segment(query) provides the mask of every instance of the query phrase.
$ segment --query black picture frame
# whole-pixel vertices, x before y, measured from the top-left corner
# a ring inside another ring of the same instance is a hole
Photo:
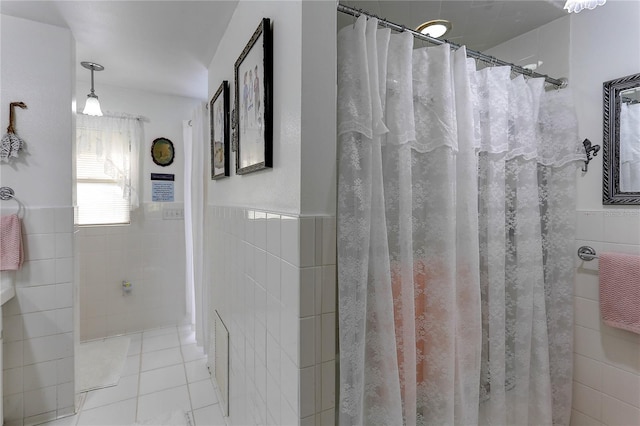
[[[153,162],[157,165],[164,167],[171,165],[173,163],[175,156],[175,150],[172,141],[167,138],[161,137],[156,139],[152,142],[151,149],[151,154]]]
[[[211,179],[214,180],[230,176],[230,152],[229,129],[229,113],[230,101],[229,86],[228,81],[224,80],[221,84],[212,98],[209,104],[210,132],[210,153]]]
[[[236,165],[236,174],[245,174],[272,167],[273,147],[273,140],[272,129],[273,125],[272,98],[273,60],[272,32],[270,19],[264,17],[234,65],[235,86],[234,95],[234,106]]]

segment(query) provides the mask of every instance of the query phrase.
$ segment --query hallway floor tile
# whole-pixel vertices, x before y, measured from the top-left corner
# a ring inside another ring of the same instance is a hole
[[[131,342],[122,375],[117,386],[90,391],[82,394],[79,412],[72,416],[45,423],[44,426],[65,426],[132,425],[137,422],[144,422],[180,408],[189,414],[192,426],[226,426],[219,405],[214,386],[206,365],[206,356],[201,348],[195,344],[195,334],[187,327],[166,327],[142,332],[129,334]]]

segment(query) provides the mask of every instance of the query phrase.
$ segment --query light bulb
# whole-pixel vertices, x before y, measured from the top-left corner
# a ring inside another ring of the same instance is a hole
[[[438,38],[445,34],[447,32],[447,28],[445,25],[439,24],[435,24],[421,30],[421,33],[429,36],[434,38]]]
[[[449,21],[442,19],[437,19],[426,22],[417,27],[416,31],[433,38],[439,38],[448,32],[451,28],[451,24]]]
[[[89,94],[86,101],[85,107],[82,114],[93,116],[104,116],[101,110],[99,101],[97,96]]]

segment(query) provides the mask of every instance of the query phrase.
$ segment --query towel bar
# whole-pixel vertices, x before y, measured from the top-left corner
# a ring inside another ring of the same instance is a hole
[[[6,201],[14,198],[14,191],[12,188],[8,187],[0,187],[0,200]]]
[[[596,254],[596,252],[592,247],[588,246],[581,246],[578,250],[578,256],[581,260],[586,261],[590,261],[594,259],[599,259],[599,258]]]

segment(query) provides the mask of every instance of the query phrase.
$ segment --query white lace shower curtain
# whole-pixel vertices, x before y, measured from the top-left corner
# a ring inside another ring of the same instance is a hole
[[[510,69],[501,67],[478,70],[463,48],[454,53],[447,45],[413,50],[413,37],[407,33],[392,35],[388,29],[377,29],[377,20],[360,17],[355,24],[341,30],[338,37],[338,138],[339,142],[338,251],[340,363],[340,396],[339,413],[340,425],[461,425],[568,424],[571,404],[572,351],[573,219],[576,169],[583,157],[569,90],[545,92],[542,79],[510,78]]]

